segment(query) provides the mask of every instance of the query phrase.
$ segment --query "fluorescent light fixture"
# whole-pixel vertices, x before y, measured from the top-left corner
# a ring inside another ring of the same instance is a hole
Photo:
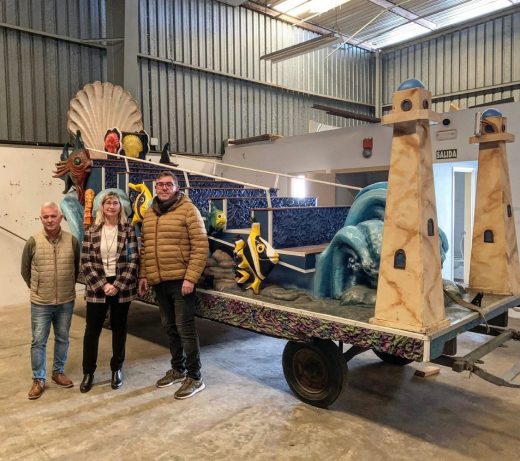
[[[282,13],[286,13],[290,11],[292,9],[302,5],[303,4],[308,3],[308,0],[287,0],[285,1],[280,3],[274,6],[273,9]]]
[[[312,39],[286,48],[264,55],[259,59],[269,60],[274,63],[295,57],[311,52],[329,45],[341,42],[341,38],[332,33],[318,37]]]
[[[272,7],[274,9],[282,13],[286,13],[295,17],[300,17],[305,14],[308,13],[315,15],[323,13],[350,1],[351,0],[286,0]]]

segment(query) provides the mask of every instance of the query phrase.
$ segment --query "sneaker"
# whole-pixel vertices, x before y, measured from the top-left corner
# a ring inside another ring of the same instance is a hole
[[[70,388],[74,385],[72,381],[65,374],[61,373],[57,373],[52,375],[52,382],[63,388]]]
[[[45,380],[43,379],[33,379],[33,383],[31,388],[28,394],[28,399],[33,400],[38,399],[43,393],[45,389]]]
[[[179,389],[175,392],[174,397],[177,399],[186,399],[192,396],[201,391],[205,388],[205,385],[201,378],[199,381],[189,377],[188,376]]]
[[[167,387],[171,385],[185,380],[186,377],[184,373],[174,369],[172,369],[167,371],[164,377],[160,379],[156,382],[156,386],[159,388]]]

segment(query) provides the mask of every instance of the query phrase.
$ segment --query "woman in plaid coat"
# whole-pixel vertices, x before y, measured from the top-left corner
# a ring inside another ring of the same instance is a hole
[[[113,354],[110,363],[112,373],[111,386],[115,390],[123,385],[121,370],[125,355],[125,347],[127,331],[127,320],[130,303],[137,295],[138,251],[137,242],[134,230],[128,223],[119,195],[114,192],[107,192],[103,198],[96,215],[96,222],[85,232],[81,258],[81,267],[86,283],[86,299],[87,303],[86,324],[83,346],[83,379],[79,390],[84,393],[91,389],[97,364],[99,338],[108,309],[110,309]]]

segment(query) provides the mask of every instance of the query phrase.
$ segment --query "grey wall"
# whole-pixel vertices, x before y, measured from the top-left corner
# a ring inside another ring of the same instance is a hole
[[[197,153],[220,153],[223,139],[248,137],[268,132],[288,136],[307,132],[309,119],[342,127],[359,123],[327,115],[323,112],[311,109],[313,103],[326,104],[366,114],[373,114],[373,60],[369,52],[350,47],[326,58],[330,48],[277,64],[259,60],[261,55],[311,38],[316,35],[243,8],[236,8],[211,0],[139,0],[139,60],[139,94],[133,95],[140,101],[146,130],[161,143],[172,141],[172,150]],[[67,141],[66,114],[70,98],[89,81],[106,80],[106,45],[82,41],[106,36],[106,0],[0,0],[0,140],[61,143]]]
[[[388,181],[388,169],[381,171],[370,171],[350,173],[340,173],[336,174],[336,183],[354,186],[362,188],[375,183],[384,181]],[[337,188],[336,191],[336,204],[342,204],[351,205],[354,201],[357,191],[351,189]]]
[[[374,114],[374,57],[369,53],[351,46],[328,57],[329,48],[276,64],[260,60],[262,55],[311,38],[316,34],[243,8],[235,8],[213,0],[139,0],[139,73],[139,94],[135,95],[141,105],[146,129],[162,143],[170,140],[174,151],[199,153],[220,153],[223,139],[253,136],[267,132],[289,136],[307,133],[309,119],[337,126],[355,125],[359,122],[328,116],[324,112],[311,109],[313,103],[330,105],[365,114]],[[67,140],[66,115],[70,98],[87,82],[106,79],[106,46],[83,41],[106,36],[106,0],[0,0],[0,140],[61,143]],[[504,15],[387,52],[382,53],[382,99],[384,104],[390,104],[392,91],[408,77],[419,77],[433,93],[436,111],[447,110],[451,101],[463,107],[520,95],[520,49],[520,6]]]
[[[452,102],[462,108],[513,97],[518,101],[520,94],[520,24],[520,7],[516,7],[503,15],[494,19],[481,21],[452,32],[444,33],[432,39],[419,41],[414,44],[383,53],[382,58],[382,94],[383,104],[391,104],[391,96],[401,82],[409,78],[417,78],[423,81],[426,87],[432,92],[434,110],[441,112],[449,110],[449,104]]]
[[[325,49],[276,64],[260,60],[261,55],[313,38],[315,34],[243,8],[235,8],[212,0],[140,0],[140,39],[141,101],[145,122],[152,135],[163,143],[170,140],[173,149],[183,152],[201,152],[220,153],[223,139],[248,137],[265,133],[273,133],[289,136],[308,132],[308,119],[339,126],[347,126],[360,123],[342,118],[327,116],[324,112],[311,109],[313,103],[326,104],[366,114],[373,114],[373,59],[370,53],[354,47],[342,50],[326,58],[331,49]]]
[[[40,142],[64,142],[69,139],[66,130],[66,115],[70,98],[88,82],[105,79],[105,49],[82,44],[79,39],[97,38],[104,35],[104,0],[0,0],[0,22],[6,25],[0,25],[0,140]]]

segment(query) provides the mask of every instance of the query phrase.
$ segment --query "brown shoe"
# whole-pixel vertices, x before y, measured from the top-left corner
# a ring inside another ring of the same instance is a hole
[[[31,388],[28,394],[28,399],[33,400],[38,399],[43,393],[45,389],[45,380],[41,379],[33,379],[33,383]]]
[[[52,382],[63,388],[69,388],[74,386],[73,382],[64,374],[62,373],[52,374]]]

